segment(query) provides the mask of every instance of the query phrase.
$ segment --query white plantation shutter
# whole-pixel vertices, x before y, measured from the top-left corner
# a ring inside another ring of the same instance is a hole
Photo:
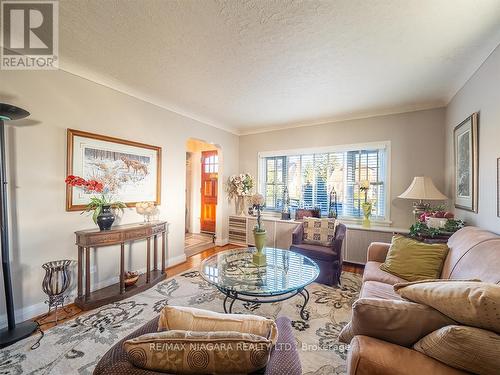
[[[338,211],[340,216],[347,218],[357,218],[362,217],[361,205],[365,199],[364,193],[359,188],[360,181],[367,180],[371,183],[367,199],[374,204],[373,218],[386,221],[387,185],[387,151],[385,147],[370,148],[342,151],[284,155],[263,157],[261,164],[265,167],[264,180],[260,182],[266,198],[266,210],[282,210],[284,186],[287,186],[290,200],[290,207],[295,208],[320,208],[323,214],[327,214],[329,206],[329,193],[333,187],[337,191]]]

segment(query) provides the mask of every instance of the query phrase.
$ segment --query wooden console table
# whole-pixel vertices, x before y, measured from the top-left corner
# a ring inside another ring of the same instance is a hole
[[[108,231],[102,231],[95,229],[79,231],[75,232],[78,249],[78,295],[74,303],[83,310],[88,310],[132,296],[149,288],[165,278],[167,222],[162,221],[154,221],[149,223],[131,224],[116,226]],[[91,292],[90,287],[90,249],[120,244],[120,279],[119,283]],[[146,238],[146,273],[141,275],[135,286],[125,287],[124,279],[125,269],[125,244]],[[161,269],[158,270],[158,236],[162,236],[161,249]],[[85,294],[83,294],[83,264],[85,254]],[[151,270],[151,238],[153,242],[153,270]]]

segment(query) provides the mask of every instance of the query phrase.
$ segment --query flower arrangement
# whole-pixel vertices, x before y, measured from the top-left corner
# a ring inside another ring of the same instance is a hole
[[[65,180],[66,184],[72,187],[81,188],[86,194],[97,193],[101,193],[101,196],[94,196],[90,197],[90,201],[87,205],[82,213],[88,213],[92,212],[92,220],[97,224],[97,219],[103,210],[104,207],[109,207],[113,209],[118,209],[122,211],[127,206],[122,202],[113,200],[112,196],[107,195],[109,189],[101,182],[94,179],[86,180],[78,176],[68,175]]]
[[[364,201],[367,202],[368,194],[368,192],[370,188],[370,183],[368,180],[364,180],[360,182],[359,187],[360,185],[359,190],[362,191],[364,194]]]
[[[228,182],[226,188],[228,195],[229,200],[240,197],[250,196],[254,185],[254,178],[250,174],[246,173],[244,174],[233,175],[229,177]]]
[[[251,197],[250,202],[253,207],[253,208],[257,210],[257,223],[254,229],[255,232],[266,232],[265,228],[263,228],[262,224],[261,211],[265,204],[265,199],[263,195],[261,194],[256,194]]]
[[[266,243],[266,237],[267,233],[265,229],[262,224],[261,211],[265,204],[265,197],[261,194],[254,194],[250,199],[250,203],[252,204],[253,208],[257,210],[257,223],[253,231],[255,243],[256,251],[252,258],[252,262],[257,266],[261,267],[266,265],[266,256],[263,251]]]

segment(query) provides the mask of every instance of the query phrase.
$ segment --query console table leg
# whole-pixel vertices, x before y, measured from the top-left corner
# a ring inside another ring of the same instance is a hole
[[[162,260],[161,267],[161,273],[164,274],[165,272],[166,264],[165,260],[166,248],[166,234],[164,231],[162,234],[162,238],[161,255]]]
[[[85,268],[85,299],[88,300],[90,296],[90,248],[86,246],[85,251],[85,260],[86,264]]]
[[[154,235],[154,258],[153,256],[154,261],[153,270],[157,271],[158,269],[158,246],[157,235]]]
[[[146,275],[146,283],[150,283],[150,277],[151,265],[150,267],[151,259],[151,250],[151,237],[148,237],[147,240],[147,256]]]
[[[125,267],[124,263],[125,251],[125,244],[123,243],[121,243],[120,262],[120,292],[122,295],[125,291]]]
[[[77,278],[78,278],[77,282],[78,288],[77,286],[78,294],[78,298],[81,299],[83,295],[83,247],[79,246],[78,247],[78,261]]]

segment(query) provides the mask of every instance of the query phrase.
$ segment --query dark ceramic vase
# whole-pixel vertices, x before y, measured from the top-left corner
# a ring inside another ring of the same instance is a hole
[[[97,223],[101,231],[103,231],[110,230],[113,223],[115,219],[115,216],[112,211],[111,207],[109,205],[105,206],[102,206],[102,208],[101,212],[97,217]]]

